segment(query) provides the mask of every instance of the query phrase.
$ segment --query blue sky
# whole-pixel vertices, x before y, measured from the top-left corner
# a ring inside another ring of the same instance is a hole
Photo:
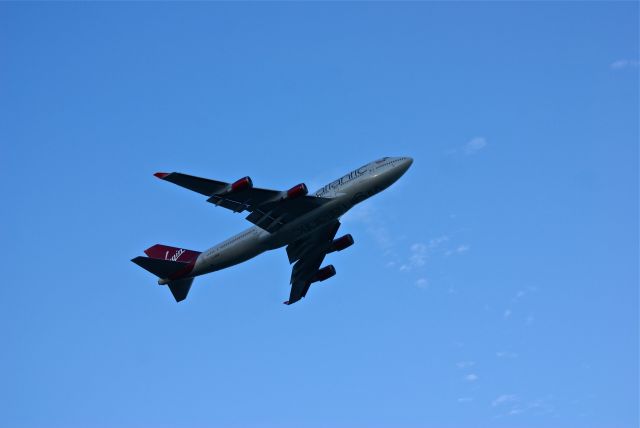
[[[4,3],[0,5],[0,132],[3,208],[0,212],[4,278],[0,293],[0,397],[4,427],[638,427],[638,3],[523,3],[91,3]],[[177,305],[153,277],[128,260],[157,242],[201,251],[249,226],[243,217],[211,206],[201,196],[153,178],[155,171],[178,171],[224,180],[250,175],[257,186],[284,189],[303,181],[315,188],[377,157],[412,156],[415,164],[397,184],[344,217],[342,232],[353,234],[357,245],[326,259],[337,267],[338,276],[311,289],[307,299],[287,308],[289,268],[284,250],[267,253],[240,266],[197,279],[187,301]]]

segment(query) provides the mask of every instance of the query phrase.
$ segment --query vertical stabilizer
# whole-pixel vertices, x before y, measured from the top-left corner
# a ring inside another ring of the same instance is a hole
[[[181,262],[193,262],[201,253],[197,251],[190,250],[159,244],[157,244],[144,251],[147,256],[151,258]]]

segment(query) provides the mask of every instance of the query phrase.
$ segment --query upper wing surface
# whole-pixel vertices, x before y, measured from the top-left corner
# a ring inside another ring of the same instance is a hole
[[[198,177],[176,172],[170,173],[159,173],[153,174],[157,177],[201,194],[207,196],[223,191],[229,184],[229,183]]]
[[[249,211],[247,220],[270,232],[275,232],[287,223],[325,203],[328,199],[305,195],[287,199],[287,192],[253,187],[250,179],[246,177],[235,183],[231,183],[213,180],[176,172],[170,173],[156,173],[154,176],[209,197],[207,201],[235,212]]]

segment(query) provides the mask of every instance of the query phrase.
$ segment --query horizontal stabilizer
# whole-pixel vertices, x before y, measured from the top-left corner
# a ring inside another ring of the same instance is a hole
[[[190,263],[151,258],[139,256],[131,260],[131,261],[160,278],[168,278],[182,270],[186,270]]]
[[[172,281],[167,284],[170,290],[176,301],[179,302],[186,299],[188,293],[190,289],[193,282],[194,278],[188,278]]]

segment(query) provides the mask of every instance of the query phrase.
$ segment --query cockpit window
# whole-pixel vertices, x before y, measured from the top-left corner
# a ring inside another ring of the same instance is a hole
[[[388,165],[393,165],[399,162],[404,160],[405,158],[400,157],[394,158],[386,157],[376,162],[375,168],[376,170],[384,167]]]

